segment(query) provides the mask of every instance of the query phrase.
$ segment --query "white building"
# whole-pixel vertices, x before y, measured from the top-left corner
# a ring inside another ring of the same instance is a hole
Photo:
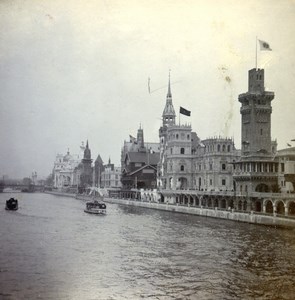
[[[80,153],[75,155],[70,154],[70,151],[68,150],[66,155],[61,154],[57,154],[56,157],[54,164],[53,171],[53,184],[54,188],[63,188],[73,186],[77,186],[79,180],[78,176],[80,175],[74,171],[81,161],[83,157],[83,155],[85,148],[83,141],[80,147]]]
[[[121,188],[121,167],[115,167],[114,164],[111,164],[110,158],[108,164],[104,166],[104,170],[101,174],[101,187],[104,188]]]

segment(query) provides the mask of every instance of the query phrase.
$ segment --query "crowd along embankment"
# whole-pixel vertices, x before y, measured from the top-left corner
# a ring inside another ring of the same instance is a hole
[[[195,207],[188,205],[187,206],[174,204],[149,202],[127,199],[110,198],[106,198],[104,202],[112,203],[135,206],[147,208],[167,211],[187,214],[196,215],[204,217],[209,217],[222,219],[247,223],[263,225],[281,227],[291,228],[295,228],[295,219],[281,217],[254,213],[252,212],[246,213],[240,212],[236,212],[233,210],[226,211],[224,210],[201,208],[203,207]]]
[[[206,217],[216,218],[233,221],[242,222],[253,224],[272,226],[278,227],[291,228],[295,228],[295,219],[290,218],[286,218],[275,215],[269,215],[261,214],[250,212],[245,213],[241,212],[237,212],[233,210],[225,210],[211,209],[200,207],[196,207],[188,205],[184,206],[185,205],[170,204],[151,202],[141,201],[128,199],[110,198],[105,198],[104,201],[108,203],[112,203],[133,206],[141,207],[166,211],[180,213],[195,215]],[[70,197],[77,198],[81,200],[87,200],[88,197],[82,195],[78,198],[76,194],[54,191],[45,191],[48,193],[58,196],[65,196]]]

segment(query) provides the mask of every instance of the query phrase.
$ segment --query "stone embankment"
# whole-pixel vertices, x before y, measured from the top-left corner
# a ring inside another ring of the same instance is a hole
[[[210,209],[199,207],[188,206],[168,204],[152,202],[139,201],[128,199],[109,198],[105,198],[104,201],[108,203],[112,203],[125,205],[134,206],[167,211],[201,216],[206,217],[218,218],[228,220],[248,223],[280,227],[291,228],[295,228],[295,219],[291,218],[287,218],[279,216],[274,216],[249,212],[250,213],[236,212],[233,210],[228,211],[215,209]],[[48,193],[58,196],[64,196],[76,198],[76,194],[66,193],[54,191],[45,191]],[[85,196],[77,199],[86,200]]]
[[[267,215],[259,214],[251,212],[248,213],[236,212],[233,210],[227,211],[215,209],[209,209],[198,207],[187,206],[166,204],[162,203],[148,202],[139,201],[123,199],[111,198],[106,198],[105,201],[106,202],[127,205],[142,207],[153,209],[163,210],[173,212],[189,214],[201,216],[206,217],[218,218],[228,220],[248,223],[289,228],[295,228],[295,219],[287,218],[276,216]]]
[[[57,196],[70,197],[75,198],[76,196],[76,194],[74,193],[69,193],[57,191],[44,191],[44,193],[52,194]]]

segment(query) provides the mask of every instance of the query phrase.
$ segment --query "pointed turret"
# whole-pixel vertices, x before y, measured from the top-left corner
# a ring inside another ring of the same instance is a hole
[[[163,126],[168,125],[175,124],[175,118],[176,116],[174,108],[172,102],[172,97],[170,79],[170,71],[169,73],[168,92],[167,91],[166,104],[162,115],[163,125]]]
[[[84,154],[84,159],[91,159],[91,152],[89,148],[88,141],[87,139],[86,149],[85,147]]]
[[[169,78],[168,89],[167,98],[172,98],[171,90],[170,81],[170,71],[169,73]]]
[[[139,149],[139,151],[143,151],[145,149],[144,142],[144,135],[142,127],[141,129],[141,125],[140,123],[140,128],[138,129],[137,136],[137,142]]]

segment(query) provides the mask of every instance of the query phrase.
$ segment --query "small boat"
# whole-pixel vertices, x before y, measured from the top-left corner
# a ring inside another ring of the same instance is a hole
[[[92,201],[86,202],[86,210],[85,208],[84,212],[92,214],[105,214],[106,212],[106,204],[103,202],[96,200]]]
[[[5,209],[8,210],[17,210],[18,208],[18,200],[14,198],[10,198],[9,200],[6,200],[6,205]]]

